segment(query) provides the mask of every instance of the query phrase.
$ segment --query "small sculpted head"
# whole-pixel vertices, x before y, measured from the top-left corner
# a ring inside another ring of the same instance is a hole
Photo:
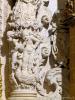
[[[23,48],[21,47],[22,48],[18,48],[17,59],[22,59],[23,57]]]
[[[8,41],[12,41],[14,36],[14,31],[8,31],[7,34],[7,39]]]
[[[50,53],[48,47],[42,47],[41,49],[41,53],[43,57],[48,57]]]
[[[41,21],[41,22],[43,25],[43,27],[48,28],[49,26],[49,22],[50,22],[48,17],[49,16],[46,15],[42,16]]]

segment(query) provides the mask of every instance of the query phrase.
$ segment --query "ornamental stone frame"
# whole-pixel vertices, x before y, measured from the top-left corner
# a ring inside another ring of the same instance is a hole
[[[57,59],[58,49],[56,41],[57,39],[57,33],[56,28],[57,30],[57,25],[56,23],[52,21],[53,16],[52,18],[51,12],[48,7],[49,3],[49,0],[14,0],[14,4],[12,0],[5,0],[6,2],[6,4],[3,2],[2,6],[5,5],[5,8],[3,7],[2,15],[3,20],[2,18],[2,29],[1,34],[2,32],[1,41],[1,54],[0,52],[1,57],[2,71],[1,70],[2,80],[2,100],[39,100],[37,99],[42,100],[61,100],[62,98],[62,67],[61,69],[62,61],[59,65],[57,62]],[[54,60],[53,64],[51,64],[52,59]],[[7,13],[6,10],[4,9],[7,9]]]

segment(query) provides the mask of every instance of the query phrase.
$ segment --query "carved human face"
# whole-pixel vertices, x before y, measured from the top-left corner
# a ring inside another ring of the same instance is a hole
[[[14,36],[14,32],[12,31],[8,31],[7,34],[7,39],[8,41],[12,41],[12,40]]]
[[[59,86],[63,85],[62,84],[62,78],[61,74],[58,74],[56,78],[56,80]]]
[[[17,56],[18,59],[22,59],[23,55],[23,53],[18,53]]]
[[[18,60],[19,59],[22,59],[23,57],[23,49],[19,49],[17,55]]]
[[[45,14],[43,17],[42,15],[41,21],[44,27],[48,27],[49,25],[49,19]]]
[[[49,56],[49,49],[47,47],[43,47],[41,51],[42,56],[47,57]]]
[[[14,66],[12,68],[14,71],[18,68],[19,64],[20,63],[15,62],[17,63],[14,63]]]

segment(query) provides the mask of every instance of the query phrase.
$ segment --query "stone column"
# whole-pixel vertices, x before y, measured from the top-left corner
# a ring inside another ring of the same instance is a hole
[[[57,63],[57,57],[58,49],[56,41],[57,37],[57,31],[56,33],[57,24],[52,21],[52,17],[51,12],[48,7],[49,5],[49,0],[16,0],[15,4],[11,8],[12,3],[8,1],[10,0],[6,0],[4,1],[3,2],[3,24],[2,22],[3,28],[2,47],[1,54],[3,58],[4,59],[1,59],[3,63],[2,68],[2,74],[3,98],[4,96],[3,100],[46,100],[50,99],[54,100],[56,97],[56,100],[61,100],[62,88],[62,70],[61,65]],[[52,61],[54,60],[53,64],[51,66],[51,61]]]

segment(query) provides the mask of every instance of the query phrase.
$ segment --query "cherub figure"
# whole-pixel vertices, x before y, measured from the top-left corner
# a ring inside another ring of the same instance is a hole
[[[25,70],[31,70],[31,67],[33,67],[33,61],[35,54],[35,52],[41,40],[40,37],[38,39],[38,35],[34,34],[34,31],[33,33],[31,29],[29,30],[25,29],[23,32],[23,36],[24,42],[23,44],[25,48],[24,47],[23,56],[23,68],[25,71],[24,67],[25,68],[27,69]],[[40,35],[39,34],[39,36],[40,36]]]
[[[36,87],[38,91],[40,94],[40,95],[44,96],[48,95],[46,93],[46,90],[44,88],[44,82],[47,71],[50,70],[51,66],[50,67],[49,61],[50,49],[49,51],[50,47],[49,49],[48,47],[43,45],[43,47],[41,49],[41,56],[39,68],[37,69],[38,71],[36,75],[37,83],[37,87]]]
[[[37,19],[40,25],[41,25],[41,20],[42,16],[46,16],[45,15],[49,18],[48,19],[50,23],[52,19],[52,15],[51,12],[48,8],[49,2],[49,0],[41,0],[41,4],[38,10],[38,12]]]
[[[23,61],[22,63],[23,59],[23,48],[22,47],[17,49],[19,50],[17,51],[14,53],[13,52],[12,59],[12,72],[11,77],[12,75],[12,80],[13,80],[17,88],[19,88],[19,85],[15,77],[17,76],[17,73],[19,73],[18,75],[19,78],[19,74],[20,75],[22,74],[18,72],[20,72],[22,69],[22,65]]]

